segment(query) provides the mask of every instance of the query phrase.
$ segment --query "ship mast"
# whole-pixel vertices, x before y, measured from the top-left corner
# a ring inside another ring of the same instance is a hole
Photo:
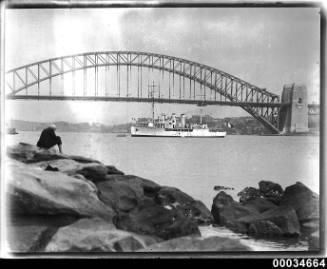
[[[154,81],[152,81],[152,85],[150,84],[149,83],[148,88],[149,98],[151,95],[152,99],[152,122],[154,126],[154,89],[156,86],[154,85]],[[151,91],[149,90],[151,87]]]

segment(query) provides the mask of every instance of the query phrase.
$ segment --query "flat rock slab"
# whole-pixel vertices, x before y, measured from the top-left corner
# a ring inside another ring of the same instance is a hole
[[[99,218],[94,218],[90,219],[82,219],[68,226],[60,228],[52,238],[48,245],[46,246],[45,251],[50,252],[127,252],[134,251],[146,247],[151,244],[157,243],[161,240],[159,238],[141,235],[116,229],[114,225]]]
[[[31,163],[45,161],[61,159],[66,159],[70,157],[57,153],[55,150],[51,149],[47,150],[45,149],[41,149],[36,146],[29,144],[23,143],[19,143],[19,144],[12,147],[7,147],[7,154],[10,158],[26,163]]]
[[[86,163],[81,163],[74,160],[68,159],[58,159],[56,160],[44,161],[31,164],[34,166],[39,167],[45,170],[50,166],[52,169],[56,169],[56,171],[59,171],[68,174],[75,174],[77,170],[83,169],[85,167],[93,166],[97,166],[100,164],[95,162],[91,163],[92,162]]]
[[[113,211],[109,206],[105,205],[98,199],[97,190],[92,183],[71,177],[59,172],[54,172],[44,171],[16,161],[11,161],[8,165],[8,171],[10,171],[6,177],[11,209],[12,214],[35,215],[61,215],[84,216],[99,216],[103,218],[110,219],[115,215]]]

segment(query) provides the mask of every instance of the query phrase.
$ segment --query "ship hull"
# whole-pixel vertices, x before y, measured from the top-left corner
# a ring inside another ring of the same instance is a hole
[[[207,129],[194,129],[190,131],[178,130],[167,130],[163,128],[154,128],[136,127],[132,127],[131,130],[131,136],[134,137],[173,137],[194,138],[222,138],[226,136],[226,132],[216,131],[210,131]]]

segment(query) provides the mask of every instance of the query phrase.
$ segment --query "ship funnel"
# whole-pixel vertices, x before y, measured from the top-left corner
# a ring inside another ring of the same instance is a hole
[[[185,114],[181,114],[181,127],[184,128],[185,128],[186,124],[186,118]]]

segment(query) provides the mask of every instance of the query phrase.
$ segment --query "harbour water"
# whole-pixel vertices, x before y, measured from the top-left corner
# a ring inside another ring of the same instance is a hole
[[[167,138],[119,137],[115,134],[99,133],[68,133],[56,131],[63,141],[63,147],[64,153],[91,157],[99,160],[106,164],[113,165],[127,174],[132,174],[152,180],[162,185],[175,186],[193,197],[202,201],[210,210],[213,198],[218,193],[212,189],[217,184],[235,189],[227,192],[237,199],[237,193],[247,186],[258,187],[259,180],[269,180],[278,183],[284,188],[298,181],[303,183],[319,194],[319,136],[242,136],[230,135],[223,138]],[[239,238],[244,241],[255,250],[267,251],[306,250],[308,244],[304,241],[281,241],[255,240],[242,235],[235,234],[226,229],[211,227],[204,227],[200,229],[204,237],[215,234]],[[6,145],[21,142],[36,144],[40,132],[23,132],[19,131],[19,135],[6,135]]]

